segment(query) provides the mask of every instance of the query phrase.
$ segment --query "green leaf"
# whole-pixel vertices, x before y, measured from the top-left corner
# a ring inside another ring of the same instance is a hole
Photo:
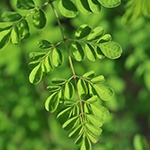
[[[2,32],[2,31],[10,29],[13,25],[12,23],[8,22],[0,22],[0,32]]]
[[[51,112],[52,113],[56,110],[59,104],[59,100],[58,93],[54,93],[50,95],[46,100],[45,104],[45,108],[46,110]]]
[[[64,95],[66,99],[71,99],[73,97],[74,93],[74,87],[72,83],[70,82],[66,82],[64,90]]]
[[[114,93],[112,89],[104,85],[96,85],[96,84],[93,86],[99,96],[102,100],[107,101],[111,99],[113,95],[113,93]]]
[[[54,85],[50,85],[49,87],[48,85],[46,89],[51,92],[54,93],[54,92],[58,92],[60,90],[60,86]]]
[[[83,14],[88,15],[91,13],[91,10],[87,1],[88,0],[76,0],[76,4],[78,8]]]
[[[104,33],[104,29],[102,27],[98,26],[99,27],[94,28],[89,35],[88,34],[87,40],[94,40],[101,37]]]
[[[81,39],[85,37],[90,34],[91,30],[91,29],[88,25],[84,24],[85,25],[81,25],[77,30],[75,34],[75,37],[79,39]]]
[[[52,47],[52,45],[49,41],[45,40],[41,40],[40,42],[39,40],[38,47],[42,49],[46,49]]]
[[[20,37],[20,34],[18,28],[15,26],[14,26],[11,31],[11,42],[14,44],[20,44],[20,39],[21,41]]]
[[[91,79],[91,82],[96,83],[101,83],[105,81],[105,79],[103,75],[100,75]]]
[[[77,137],[79,133],[80,133],[82,129],[82,125],[80,125],[78,126],[70,132],[69,137],[73,138]]]
[[[98,0],[104,7],[109,8],[117,7],[119,4],[120,6],[121,0]]]
[[[96,47],[96,54],[98,59],[102,59],[105,58],[105,57],[100,48],[101,47]]]
[[[84,95],[86,95],[88,93],[88,89],[87,85],[85,81],[81,79],[79,79],[77,83],[78,90],[81,96]]]
[[[93,96],[88,99],[87,100],[88,103],[93,103],[97,101],[98,99],[97,95],[95,95]]]
[[[18,23],[17,27],[18,25],[18,28],[20,36],[21,39],[25,39],[29,37],[30,35],[29,27],[28,22],[24,19],[23,19]]]
[[[107,42],[112,40],[112,38],[110,34],[106,34],[102,36],[98,39],[97,43],[102,43]]]
[[[46,52],[31,52],[29,55],[30,59],[37,59],[41,58],[46,55]]]
[[[1,39],[0,39],[0,49],[1,49],[9,43],[10,40],[10,37],[11,37],[11,32],[10,31],[5,32],[6,30],[0,33],[0,37]],[[4,32],[6,33],[3,35]],[[2,38],[1,37],[2,37]]]
[[[7,11],[3,13],[1,17],[2,20],[6,22],[8,22],[17,21],[21,19],[22,17],[19,13],[15,12]]]
[[[97,143],[98,139],[97,136],[93,135],[90,131],[86,131],[87,136],[91,141],[93,143]]]
[[[81,45],[77,42],[75,43],[74,43],[70,46],[72,46],[71,52],[72,54],[75,59],[76,60],[78,61],[82,61],[85,57],[84,51]]]
[[[41,81],[43,74],[40,64],[36,66],[31,72],[29,76],[29,81],[34,84],[37,84]]]
[[[100,44],[100,48],[104,55],[109,58],[112,59],[116,59],[120,57],[122,53],[122,49],[120,45],[118,43],[114,42],[108,42]]]
[[[58,49],[54,48],[52,51],[52,56],[51,54],[52,60],[52,64],[56,67],[60,66],[61,65],[63,61],[63,57],[62,52]]]
[[[89,44],[86,44],[85,47],[87,58],[91,61],[95,61],[97,59],[97,55],[95,49],[96,48],[92,48],[94,47]]]
[[[67,1],[65,0],[60,0],[59,3],[59,9],[62,15],[64,15],[66,17],[70,18],[74,18],[76,15],[77,17],[78,11],[75,5],[72,1],[68,0]]]
[[[37,29],[41,29],[45,27],[46,23],[46,19],[44,11],[41,9],[39,9],[35,11],[32,17],[34,27],[39,28]]]
[[[88,137],[84,136],[81,146],[80,150],[92,150],[92,146],[90,141]]]
[[[97,1],[99,0],[88,0],[89,6],[92,12],[97,13],[99,13],[101,10],[101,4]]]
[[[86,115],[88,120],[94,125],[98,127],[101,127],[103,124],[103,120],[99,120],[101,119],[99,118],[98,117],[91,114],[88,114]]]
[[[78,136],[76,140],[75,139],[75,144],[80,144],[82,142],[83,138],[83,130]]]
[[[60,112],[57,116],[58,120],[59,120],[60,124],[64,124],[68,119],[70,115],[72,108],[73,107],[68,107],[66,108]]]
[[[102,131],[102,129],[95,126],[89,123],[86,123],[86,126],[89,131],[95,135],[100,135]]]
[[[66,81],[66,79],[58,78],[53,78],[51,82],[53,83],[51,84],[59,85],[63,85]]]
[[[76,117],[73,117],[69,119],[63,124],[62,128],[64,128],[66,130],[71,130],[74,126],[76,123],[78,119],[78,116],[74,116]]]
[[[90,71],[84,74],[83,75],[84,78],[90,79],[94,77],[94,71]]]
[[[16,3],[17,8],[25,10],[31,9],[35,7],[35,5],[33,0],[17,0],[17,5]]]
[[[49,56],[46,56],[43,62],[42,63],[42,71],[47,73],[51,71],[53,68],[51,64],[51,61]]]
[[[109,114],[109,113],[108,109],[100,105],[97,105],[93,103],[91,103],[91,106],[90,104],[93,114],[99,118],[101,119],[99,120],[103,123],[104,123],[106,119]]]

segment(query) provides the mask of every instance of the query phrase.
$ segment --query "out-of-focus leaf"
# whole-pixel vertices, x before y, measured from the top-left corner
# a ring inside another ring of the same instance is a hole
[[[8,22],[0,22],[0,32],[2,32],[2,31],[10,29],[13,25],[12,23]]]
[[[19,13],[15,12],[7,11],[3,13],[1,17],[2,20],[6,22],[16,21],[21,19],[22,17]]]
[[[101,46],[99,46],[101,50],[105,56],[111,59],[116,59],[120,57],[122,53],[122,49],[120,45],[118,43],[114,42],[110,41],[112,42],[106,42],[99,45]]]
[[[68,0],[67,1],[65,0],[60,0],[59,3],[59,9],[62,14],[66,17],[70,18],[74,18],[78,13],[78,11],[75,5],[72,1]]]
[[[46,23],[46,17],[44,11],[41,9],[39,9],[35,11],[32,17],[34,27],[35,27],[39,29],[41,29],[45,27]]]
[[[45,40],[41,40],[40,42],[39,40],[38,46],[39,48],[44,49],[50,48],[52,45],[49,41]]]
[[[26,10],[31,9],[35,7],[35,4],[33,0],[17,0],[17,2],[16,7],[20,9]]]
[[[11,42],[14,44],[20,44],[20,39],[21,41],[20,37],[20,34],[18,28],[15,26],[14,26],[11,31]]]

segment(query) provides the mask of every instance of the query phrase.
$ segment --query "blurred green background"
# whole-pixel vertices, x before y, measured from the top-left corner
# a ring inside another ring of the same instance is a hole
[[[104,103],[104,104],[110,111],[110,115],[103,127],[103,132],[98,143],[93,146],[93,150],[150,150],[150,41],[150,20],[143,16],[137,18],[131,24],[124,24],[124,15],[126,11],[125,6],[125,0],[119,7],[112,9],[103,8],[100,14],[85,16],[81,14],[74,19],[69,19],[63,18],[60,14],[60,18],[64,28],[67,37],[71,37],[78,26],[85,23],[89,24],[93,28],[99,25],[103,27],[106,33],[110,33],[112,36],[114,41],[119,42],[123,49],[123,53],[120,59],[114,60],[110,60],[106,59],[93,62],[86,60],[81,63],[74,62],[76,73],[81,74],[87,71],[94,70],[98,74],[103,74],[106,78],[106,84],[113,88],[115,94],[112,100]],[[33,27],[30,16],[28,20],[30,22],[30,29],[31,35],[29,39],[25,40],[19,45],[14,45],[10,44],[0,51],[0,150],[79,150],[78,146],[74,145],[74,140],[68,138],[67,132],[63,131],[56,118],[58,112],[51,114],[45,110],[44,105],[45,100],[49,94],[45,89],[46,85],[49,85],[52,77],[57,76],[66,77],[70,76],[71,72],[66,58],[64,63],[60,68],[56,69],[51,73],[45,76],[42,82],[35,86],[29,83],[28,77],[30,72],[28,65],[30,61],[28,56],[30,52],[39,50],[37,47],[38,42],[41,38],[55,42],[60,41],[61,37],[57,23],[49,6],[45,11],[47,15],[47,24],[45,28],[41,30],[38,30]],[[15,2],[17,1],[1,0],[0,5],[0,14],[7,10],[15,11],[16,10],[22,13],[27,13],[16,9]],[[36,5],[40,4],[44,0],[37,0]]]

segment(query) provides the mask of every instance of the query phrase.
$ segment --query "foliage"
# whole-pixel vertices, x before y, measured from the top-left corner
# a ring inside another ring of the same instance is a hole
[[[103,127],[105,129],[103,125],[109,113],[107,107],[111,109],[118,109],[122,106],[112,106],[111,101],[107,103],[107,100],[112,99],[114,94],[112,89],[106,85],[110,83],[116,92],[121,93],[124,88],[124,84],[120,90],[122,81],[120,81],[113,76],[114,67],[113,67],[106,73],[110,75],[110,81],[104,78],[105,70],[103,66],[110,58],[111,64],[115,63],[113,59],[117,59],[121,56],[122,50],[121,46],[117,43],[113,41],[111,35],[104,32],[103,27],[97,25],[90,25],[88,23],[83,23],[80,20],[80,26],[77,25],[73,33],[69,35],[69,31],[65,29],[65,26],[62,22],[59,12],[65,17],[70,18],[76,17],[77,19],[85,15],[91,15],[101,13],[102,6],[109,8],[115,7],[119,5],[121,1],[115,1],[111,0],[106,2],[101,0],[91,1],[77,1],[67,1],[63,0],[57,1],[41,1],[41,5],[37,5],[34,1],[18,0],[15,6],[20,9],[14,12],[7,11],[2,14],[1,19],[0,28],[1,40],[0,44],[2,48],[10,42],[13,44],[20,44],[26,40],[31,34],[32,25],[36,28],[43,32],[46,30],[45,33],[56,29],[53,27],[49,27],[49,21],[48,8],[54,15],[54,20],[56,20],[61,34],[59,38],[55,40],[51,38],[45,38],[46,34],[42,34],[42,39],[39,40],[37,51],[31,52],[31,49],[29,56],[31,60],[29,64],[31,71],[29,75],[29,81],[39,87],[41,83],[46,87],[50,94],[47,97],[45,103],[45,108],[52,113],[56,111],[58,113],[57,118],[62,126],[62,128],[69,132],[69,137],[75,139],[75,143],[80,145],[81,150],[92,149],[92,143],[97,143]],[[103,68],[100,74],[97,75],[96,71],[85,69],[81,71],[83,73],[78,73],[79,68],[83,68],[82,63],[86,67],[88,61],[91,64],[99,63],[97,70],[99,67]],[[131,62],[135,57],[127,60],[126,63],[126,67],[132,68]],[[65,65],[68,69],[66,74],[59,75],[59,72],[65,72],[61,68]],[[136,149],[139,141],[139,137],[135,136],[134,144]],[[148,73],[144,81],[148,81]],[[120,88],[116,89],[115,85],[117,84]],[[51,83],[49,86],[49,78],[51,78]],[[54,78],[51,77],[54,71]],[[28,48],[33,49],[30,45]],[[40,94],[40,90],[36,93]],[[109,149],[107,145],[105,149]],[[143,71],[137,71],[141,73]],[[44,94],[46,92],[42,90]],[[113,116],[111,122],[113,122]],[[37,40],[36,37],[34,42]],[[125,44],[120,41],[120,43]],[[118,31],[118,33],[122,31]],[[148,82],[147,86],[149,86]],[[107,124],[106,129],[107,131]]]

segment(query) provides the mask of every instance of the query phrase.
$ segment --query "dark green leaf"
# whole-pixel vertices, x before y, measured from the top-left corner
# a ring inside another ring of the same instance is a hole
[[[87,15],[91,13],[91,9],[90,8],[87,0],[76,0],[76,4],[78,8],[83,14]]]
[[[88,137],[86,136],[84,136],[83,139],[81,146],[81,149],[79,150],[92,150],[92,146],[90,141]]]
[[[18,24],[18,28],[21,39],[25,39],[29,37],[30,35],[29,27],[28,22],[24,19],[22,19]]]
[[[83,38],[90,34],[91,30],[91,29],[88,25],[84,24],[85,25],[81,25],[77,30],[75,34],[75,37],[79,39]]]
[[[59,104],[59,98],[57,93],[55,93],[51,94],[46,100],[45,105],[46,110],[51,112],[52,113],[56,110]]]
[[[75,139],[75,144],[80,144],[82,142],[83,138],[83,130],[78,136],[76,140]]]
[[[33,0],[17,0],[17,5],[16,3],[17,8],[25,10],[31,9],[35,7],[35,5]]]
[[[0,37],[1,39],[0,39],[0,50],[2,48],[8,44],[10,40],[10,37],[11,37],[11,32],[10,31],[5,32],[6,30],[0,33]],[[5,34],[3,34],[5,32]],[[1,38],[2,37],[2,38]]]
[[[19,13],[15,12],[7,11],[3,13],[1,17],[3,21],[8,22],[20,20],[22,17]]]
[[[120,57],[122,53],[122,49],[120,45],[118,43],[114,42],[110,41],[112,42],[107,42],[100,44],[100,48],[104,55],[109,58],[112,59],[116,59]]]
[[[39,9],[35,11],[32,17],[34,27],[39,28],[37,29],[41,29],[45,27],[46,23],[46,19],[44,11],[41,9]]]
[[[18,28],[15,26],[14,26],[11,31],[11,42],[14,44],[20,44],[20,39],[21,41],[20,37],[20,34]]]
[[[37,59],[41,58],[46,55],[46,52],[31,52],[29,55],[30,59]]]
[[[110,8],[117,7],[119,4],[120,6],[121,0],[97,0],[105,7]]]
[[[29,81],[34,84],[37,84],[41,81],[43,74],[40,64],[36,66],[31,72],[29,76]]]
[[[74,58],[78,61],[82,61],[85,57],[84,51],[81,45],[77,42],[75,43],[74,43],[71,45],[72,47],[71,51]]]
[[[63,57],[62,52],[58,49],[54,48],[52,51],[52,56],[51,54],[52,60],[52,64],[56,67],[60,66],[61,65],[63,61]]]
[[[67,1],[65,0],[60,0],[59,3],[59,9],[63,16],[64,15],[66,17],[70,18],[74,18],[78,13],[78,11],[76,7],[72,1],[68,0]]]
[[[38,47],[42,49],[46,49],[51,47],[52,45],[49,41],[45,40],[40,40],[42,41],[39,41]]]
[[[81,132],[82,128],[82,125],[80,125],[78,126],[70,132],[69,137],[73,138],[77,137],[77,135]]]

